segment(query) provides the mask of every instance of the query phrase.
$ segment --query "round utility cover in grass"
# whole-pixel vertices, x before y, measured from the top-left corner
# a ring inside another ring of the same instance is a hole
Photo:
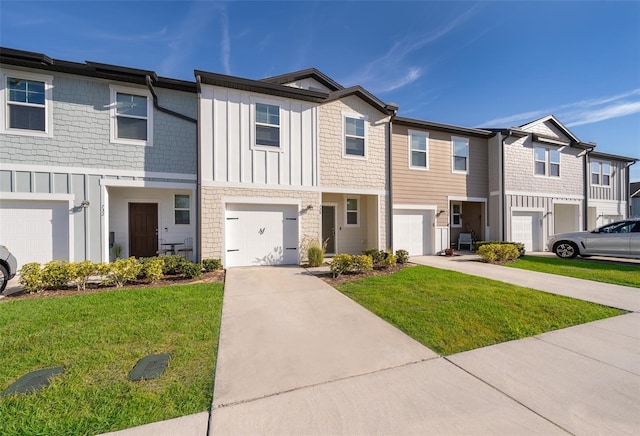
[[[171,357],[171,354],[167,353],[159,354],[149,355],[139,360],[129,374],[128,379],[132,381],[147,380],[155,378],[161,375],[166,368]]]
[[[27,393],[46,387],[50,384],[50,379],[56,375],[62,373],[64,370],[64,366],[59,366],[61,367],[48,368],[37,370],[24,375],[2,392],[1,396],[4,396],[12,394],[20,394]]]

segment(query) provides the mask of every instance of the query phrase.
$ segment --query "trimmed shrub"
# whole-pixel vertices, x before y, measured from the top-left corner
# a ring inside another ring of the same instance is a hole
[[[525,248],[523,243],[516,242],[502,241],[477,241],[474,243],[475,247],[475,251],[479,251],[480,247],[490,244],[499,245],[503,245],[508,244],[513,245],[517,248],[519,252],[519,256],[518,257],[524,256],[525,252]]]
[[[366,249],[362,251],[362,254],[371,257],[373,263],[376,264],[380,263],[385,258],[387,253],[384,251],[373,248],[369,248],[371,249]]]
[[[373,268],[373,261],[371,256],[365,255],[353,255],[352,258],[352,263],[351,268],[349,272],[357,273],[361,273],[367,271],[371,271]]]
[[[310,267],[316,267],[321,265],[324,261],[324,251],[317,241],[311,241],[307,249],[307,256]]]
[[[55,260],[46,263],[42,270],[42,280],[45,287],[56,289],[65,287],[70,280],[69,267],[69,263],[66,261],[59,261]]]
[[[202,262],[202,266],[206,272],[210,272],[215,270],[219,270],[223,267],[222,263],[220,259],[203,259]]]
[[[200,277],[202,274],[202,268],[200,264],[197,264],[187,261],[180,265],[181,272],[184,276],[186,278],[190,279]]]
[[[107,271],[105,283],[113,283],[116,287],[121,287],[128,282],[136,279],[144,266],[134,257],[130,257],[127,259],[119,259],[109,264],[108,265]]]
[[[406,264],[409,260],[409,255],[408,251],[403,249],[398,249],[400,250],[396,250],[395,255],[397,260],[397,264]]]
[[[380,263],[384,268],[388,268],[396,265],[397,263],[397,258],[394,254],[390,252],[385,252],[386,256],[382,259]]]
[[[162,270],[164,275],[174,275],[182,273],[182,265],[185,263],[191,263],[183,257],[179,255],[171,255],[167,256],[162,256],[158,259],[162,259],[164,263]]]
[[[144,278],[149,279],[153,281],[161,279],[163,276],[163,270],[164,262],[161,258],[156,257],[152,257],[148,258],[141,258],[137,260],[142,266],[137,278]]]
[[[22,285],[24,290],[28,292],[38,292],[46,288],[42,279],[42,273],[41,264],[36,262],[31,262],[23,265],[19,271],[20,276],[19,281],[20,285]]]
[[[514,244],[487,244],[481,246],[478,250],[478,254],[481,256],[483,261],[489,263],[504,263],[513,261],[518,259],[519,255],[518,247]]]
[[[84,290],[86,289],[86,285],[90,276],[96,274],[98,269],[96,264],[95,264],[89,260],[83,260],[85,261],[69,263],[68,268],[68,272],[70,281],[76,285],[78,291]]]
[[[334,279],[340,275],[351,271],[353,260],[352,256],[348,254],[339,254],[334,256],[330,265],[330,270],[333,274]]]

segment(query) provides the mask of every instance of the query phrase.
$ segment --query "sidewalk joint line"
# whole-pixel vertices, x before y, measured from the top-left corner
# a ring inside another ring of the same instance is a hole
[[[447,356],[443,356],[443,359],[481,382],[492,388],[503,395],[512,400],[526,409],[548,422],[569,434],[574,434],[559,424],[546,417],[532,408],[495,386],[452,361]]]

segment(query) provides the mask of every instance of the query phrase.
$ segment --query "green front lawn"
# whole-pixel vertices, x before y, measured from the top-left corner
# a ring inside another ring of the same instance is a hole
[[[594,261],[582,259],[561,259],[556,257],[524,256],[515,262],[505,265],[510,267],[583,279],[607,283],[640,288],[640,264],[636,266],[623,265],[612,263]]]
[[[208,410],[211,404],[222,301],[222,283],[201,283],[176,286],[113,291],[65,297],[14,300],[0,303],[0,392],[29,371],[63,365],[66,372],[53,378],[50,387],[33,393],[0,397],[0,434],[77,435],[107,432]],[[172,353],[172,358],[165,373],[156,379],[137,382],[127,381],[127,374],[141,357],[159,353]]]
[[[392,275],[370,277],[338,285],[340,291],[442,356],[529,336],[626,313],[621,310],[460,273],[423,266],[405,268]]]

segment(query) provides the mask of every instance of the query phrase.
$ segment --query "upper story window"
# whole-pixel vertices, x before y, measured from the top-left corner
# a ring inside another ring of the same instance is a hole
[[[262,103],[255,103],[255,145],[275,147],[280,147],[280,106]]]
[[[591,181],[592,185],[606,186],[610,186],[611,170],[611,166],[609,162],[591,161]]]
[[[534,174],[539,176],[560,177],[560,153],[558,149],[535,146],[534,149]]]
[[[359,227],[360,223],[359,217],[360,213],[359,206],[359,198],[355,197],[346,198],[346,205],[345,209],[346,213],[345,225],[349,227]]]
[[[465,138],[452,137],[452,172],[463,173],[469,173],[469,140]]]
[[[2,130],[7,133],[41,136],[49,136],[51,132],[50,124],[51,114],[51,101],[52,77],[14,71],[7,71],[2,75],[3,99],[2,109],[3,117]]]
[[[428,170],[429,166],[428,157],[428,139],[429,141],[428,133],[424,132],[409,131],[409,164],[410,168]]]
[[[363,117],[344,115],[344,156],[366,157],[366,143],[365,122],[365,118]]]
[[[190,224],[190,195],[184,195],[178,194],[174,196],[174,222],[176,225],[181,224]]]
[[[111,138],[112,142],[129,144],[148,145],[152,145],[152,133],[153,129],[152,116],[152,109],[150,96],[144,91],[111,86]]]

